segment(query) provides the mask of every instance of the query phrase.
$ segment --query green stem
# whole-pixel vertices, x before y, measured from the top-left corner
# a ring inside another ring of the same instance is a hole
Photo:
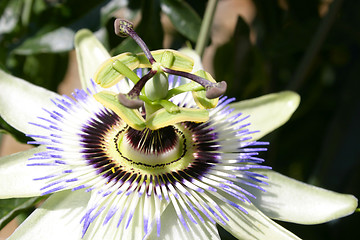
[[[23,26],[28,26],[30,21],[31,13],[33,2],[33,0],[25,0],[24,2],[22,14],[21,18]]]
[[[206,8],[199,35],[197,41],[195,50],[197,54],[201,57],[202,57],[205,48],[208,42],[209,37],[213,20],[214,15],[218,1],[219,0],[209,0]]]

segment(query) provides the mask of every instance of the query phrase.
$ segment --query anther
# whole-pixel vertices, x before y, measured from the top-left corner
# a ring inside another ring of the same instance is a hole
[[[118,96],[118,99],[120,103],[126,107],[130,108],[131,109],[137,109],[143,106],[144,102],[137,97],[135,98],[130,98],[127,94],[123,94],[121,92]]]
[[[123,105],[129,108],[134,109],[140,108],[144,103],[143,101],[139,99],[139,96],[141,91],[145,85],[147,81],[153,77],[157,72],[152,70],[150,70],[147,74],[143,76],[127,94],[119,94],[118,97],[119,102]]]
[[[216,83],[214,83],[206,79],[196,75],[187,72],[183,72],[174,70],[167,68],[162,68],[163,71],[167,73],[175,75],[184,77],[194,81],[195,82],[201,85],[205,88],[206,92],[206,96],[208,99],[212,99],[217,98],[224,94],[226,92],[227,86],[226,82],[224,81]]]
[[[226,82],[224,81],[220,81],[222,82],[215,83],[213,86],[206,88],[206,96],[208,99],[212,99],[217,98],[224,94],[226,92],[227,86]]]

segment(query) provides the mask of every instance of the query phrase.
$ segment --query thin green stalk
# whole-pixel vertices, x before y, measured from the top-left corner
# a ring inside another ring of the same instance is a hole
[[[29,25],[31,14],[32,7],[33,3],[33,0],[25,0],[24,2],[22,16],[21,15],[22,24],[25,26]]]
[[[201,57],[202,57],[205,48],[208,42],[209,37],[213,20],[214,15],[218,1],[219,0],[209,0],[208,4],[206,8],[199,35],[197,41],[195,50],[197,54]]]

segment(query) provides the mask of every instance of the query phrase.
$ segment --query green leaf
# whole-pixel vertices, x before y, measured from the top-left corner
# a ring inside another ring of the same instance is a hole
[[[25,202],[31,198],[12,198],[10,199],[0,199],[0,229],[6,225],[6,222],[4,225],[4,217],[10,213],[14,209]]]
[[[60,83],[64,78],[68,65],[68,54],[66,53],[59,54],[43,53],[44,54],[29,55],[25,57],[25,61],[22,66],[23,71],[23,75],[21,77],[34,84],[56,92]]]
[[[51,52],[55,53],[68,51],[73,48],[73,40],[75,35],[75,31],[67,27],[61,27],[57,29],[52,31],[45,34],[41,34],[34,37],[28,39],[22,44],[13,51],[17,54],[27,55],[37,53],[42,53]]]
[[[27,136],[23,133],[17,130],[10,125],[0,116],[0,133],[5,133],[3,132],[10,134],[18,141],[22,143],[25,143],[31,139],[27,137],[25,137]]]
[[[25,36],[21,44],[14,49],[13,53],[25,55],[32,54],[50,52],[55,53],[68,51],[73,49],[74,45],[73,41],[75,33],[80,29],[85,28],[93,30],[99,29],[100,23],[100,11],[107,1],[102,1],[90,0],[88,1],[82,0],[76,1],[66,1],[62,3],[51,5],[41,14],[40,14],[36,20],[40,22],[36,26],[36,31],[28,33],[26,28],[22,30]]]
[[[184,1],[180,0],[161,0],[161,8],[164,13],[168,16],[175,27],[181,34],[185,36],[192,41],[196,43],[200,29],[201,23],[201,19],[197,13]]]
[[[8,1],[8,3],[0,13],[0,35],[3,34],[12,32],[17,25],[20,18],[22,8],[24,0],[10,0],[12,1]],[[2,1],[3,4],[6,1]]]

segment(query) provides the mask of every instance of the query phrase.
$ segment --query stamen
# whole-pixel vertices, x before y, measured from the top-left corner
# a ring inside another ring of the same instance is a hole
[[[141,107],[144,103],[144,102],[137,97],[135,98],[131,98],[127,95],[129,94],[121,94],[121,92],[118,96],[118,99],[120,103],[126,107],[133,109],[137,109]]]
[[[143,106],[144,102],[138,98],[140,94],[141,91],[145,85],[147,81],[153,77],[157,72],[152,70],[150,70],[147,74],[142,77],[129,92],[128,94],[121,94],[121,92],[118,96],[118,99],[122,105],[123,105],[129,108],[134,109],[141,108],[139,107]]]
[[[167,73],[184,77],[190,79],[203,86],[206,90],[206,96],[208,99],[212,99],[217,98],[224,94],[226,90],[227,86],[226,82],[224,81],[218,83],[214,83],[206,79],[196,75],[186,72],[178,71],[163,67],[162,70]]]

